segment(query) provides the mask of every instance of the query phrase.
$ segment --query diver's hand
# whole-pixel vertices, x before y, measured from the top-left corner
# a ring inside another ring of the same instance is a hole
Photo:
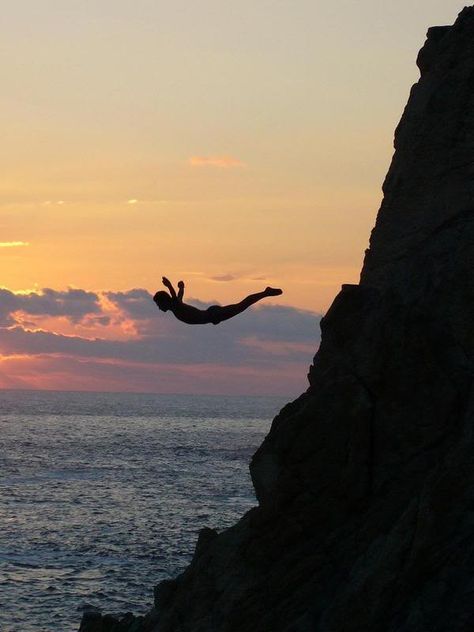
[[[184,289],[185,285],[183,281],[181,280],[180,280],[177,285],[179,289]]]
[[[167,277],[163,276],[162,278],[162,282],[164,286],[169,288],[171,285],[171,283]]]

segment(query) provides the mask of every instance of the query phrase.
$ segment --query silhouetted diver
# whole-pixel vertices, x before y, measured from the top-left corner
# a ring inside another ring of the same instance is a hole
[[[223,306],[217,305],[213,305],[205,310],[202,310],[183,302],[184,290],[184,281],[179,281],[177,294],[172,284],[166,277],[162,277],[163,285],[168,288],[169,294],[165,291],[159,291],[154,295],[153,299],[160,310],[165,312],[170,310],[178,320],[188,324],[206,324],[211,323],[216,325],[223,321],[231,318],[242,312],[255,303],[268,296],[276,296],[282,294],[282,289],[267,287],[264,291],[249,295],[237,304]]]

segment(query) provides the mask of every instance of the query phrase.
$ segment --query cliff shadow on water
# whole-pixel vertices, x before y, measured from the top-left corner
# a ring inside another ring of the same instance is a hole
[[[192,564],[176,579],[163,582],[155,588],[155,606],[145,618],[129,616],[121,620],[93,615],[84,617],[81,632],[361,632],[466,632],[474,630],[474,466],[473,453],[474,393],[473,388],[474,304],[474,8],[464,8],[453,26],[431,28],[417,61],[422,75],[412,91],[395,136],[395,154],[384,184],[384,197],[366,255],[359,285],[344,285],[322,322],[322,342],[309,373],[309,388],[300,398],[285,407],[273,422],[271,430],[249,465],[259,505],[220,535],[209,529],[201,531]]]

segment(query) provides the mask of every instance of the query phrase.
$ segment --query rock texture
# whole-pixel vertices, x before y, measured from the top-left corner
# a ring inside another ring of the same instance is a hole
[[[453,26],[429,29],[428,39],[418,57],[421,79],[414,87],[395,137],[395,155],[384,185],[384,198],[366,257],[359,285],[344,286],[322,322],[322,344],[310,369],[308,392],[282,410],[251,463],[251,472],[259,504],[230,529],[218,535],[209,529],[201,533],[192,564],[181,576],[156,587],[156,607],[145,620],[129,618],[121,624],[96,618],[93,628],[83,623],[83,630],[149,630],[164,632],[469,632],[474,631],[474,42],[474,8],[465,8]]]

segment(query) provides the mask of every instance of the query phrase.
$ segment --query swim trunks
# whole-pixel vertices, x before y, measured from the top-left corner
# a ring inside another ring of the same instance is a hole
[[[219,324],[221,321],[222,310],[221,306],[217,305],[213,305],[208,308],[207,307],[206,313],[208,314],[210,322],[215,325]]]

